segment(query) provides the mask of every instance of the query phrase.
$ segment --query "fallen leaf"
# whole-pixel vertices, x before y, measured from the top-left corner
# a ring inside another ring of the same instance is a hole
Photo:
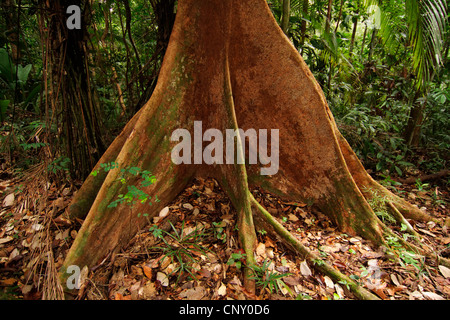
[[[413,292],[409,294],[409,296],[410,300],[414,300],[416,299],[423,300],[423,296],[420,292],[416,290],[416,291]]]
[[[308,277],[312,275],[312,273],[309,267],[308,266],[306,261],[303,261],[302,263],[301,261],[300,268],[301,273],[304,277]]]
[[[3,286],[13,286],[16,282],[17,280],[14,278],[8,278],[10,279],[6,279],[0,280],[0,285]]]
[[[79,282],[77,283],[82,284],[88,279],[89,272],[89,270],[88,266],[84,266],[80,273],[79,278]]]
[[[361,240],[362,239],[355,237],[353,237],[348,240],[353,244],[359,243]]]
[[[169,207],[166,207],[164,208],[160,211],[159,216],[160,218],[164,218],[168,215],[170,210],[169,211]]]
[[[9,261],[10,261],[20,254],[19,250],[16,248],[11,252],[11,253],[9,257]]]
[[[54,201],[53,202],[53,206],[59,209],[64,208],[65,204],[64,206],[64,199],[65,198],[61,197],[59,198]]]
[[[220,296],[225,296],[226,294],[226,287],[222,282],[221,285],[218,290],[217,293]]]
[[[121,294],[117,292],[118,293],[115,293],[114,299],[117,300],[131,300],[131,295],[124,296]]]
[[[344,291],[340,285],[336,283],[335,285],[334,283],[334,287],[336,292],[340,298],[341,299],[343,299],[345,296]]]
[[[145,299],[150,299],[156,295],[156,288],[154,283],[152,282],[147,282],[145,286],[141,287],[139,291],[139,296],[141,296]]]
[[[198,273],[201,277],[209,279],[211,276],[211,271],[205,268],[201,268],[199,272]]]
[[[9,236],[6,237],[1,239],[0,240],[0,244],[8,243],[9,242],[13,240],[13,237]]]
[[[265,250],[266,248],[264,243],[259,243],[256,249],[256,254],[260,256],[265,257],[266,255]]]
[[[300,284],[301,282],[300,277],[296,278],[298,277],[290,276],[285,276],[287,277],[283,277],[283,282],[291,286],[295,286]]]
[[[44,227],[43,225],[36,223],[31,226],[32,231],[39,231],[43,229]]]
[[[160,282],[162,286],[167,287],[169,284],[169,280],[166,274],[161,272],[158,272],[156,278],[156,280]]]
[[[242,286],[242,284],[239,278],[235,275],[234,274],[234,278],[228,283],[231,284],[239,286]]]
[[[194,208],[191,204],[187,203],[186,203],[182,205],[183,207],[184,208],[189,210],[193,210]]]
[[[324,279],[326,286],[331,289],[334,289],[334,284],[332,280],[327,276],[325,276]]]
[[[184,298],[185,298],[188,300],[199,300],[203,298],[205,294],[205,288],[200,286],[186,290],[181,293],[180,293],[179,297]]]
[[[450,278],[450,269],[444,266],[440,265],[439,268],[440,271],[442,275],[446,278]]]
[[[423,296],[425,296],[427,299],[432,300],[446,300],[443,297],[435,293],[431,292],[422,292]]]
[[[5,197],[5,198],[3,202],[3,207],[11,207],[13,205],[15,198],[14,193],[12,193]]]
[[[384,292],[382,288],[374,288],[373,290],[381,299],[385,300],[389,299],[388,298]]]
[[[146,277],[150,279],[152,278],[152,269],[146,265],[143,265],[143,271]]]
[[[400,286],[401,285],[398,280],[395,274],[391,274],[390,276],[392,281],[396,286]]]

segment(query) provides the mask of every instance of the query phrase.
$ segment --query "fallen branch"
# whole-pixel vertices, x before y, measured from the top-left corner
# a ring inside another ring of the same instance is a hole
[[[450,174],[450,170],[442,170],[438,172],[433,174],[418,176],[420,177],[411,177],[404,179],[396,179],[400,182],[404,184],[412,184],[416,183],[416,181],[420,179],[421,182],[437,180],[441,178],[445,177]]]

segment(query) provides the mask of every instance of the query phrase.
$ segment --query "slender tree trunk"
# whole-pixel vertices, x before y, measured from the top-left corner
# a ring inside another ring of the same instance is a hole
[[[308,14],[309,6],[309,1],[307,0],[303,0],[302,5],[302,18],[300,30],[301,40],[301,42],[302,48],[305,41],[306,35],[307,22],[306,19]]]
[[[410,114],[407,125],[404,132],[404,137],[408,146],[412,146],[415,147],[419,146],[420,142],[420,137],[421,127],[423,123],[424,117],[424,110],[427,103],[421,103],[413,102],[413,105],[411,109]],[[418,99],[414,99],[415,102]],[[419,95],[417,93],[416,97]]]
[[[14,64],[19,64],[21,56],[19,46],[19,39],[20,41],[19,33],[20,25],[19,25],[18,7],[15,0],[4,0],[1,10],[1,15],[3,18],[8,29],[2,31],[7,38],[7,45],[9,45],[11,49],[11,57]]]
[[[339,25],[342,17],[343,8],[344,4],[344,0],[341,0],[340,4],[340,8],[337,20],[336,25],[334,32],[336,33],[338,30]]]
[[[330,31],[331,18],[332,10],[332,6],[333,0],[328,0],[327,14],[326,19],[325,31],[328,32]]]
[[[353,17],[353,27],[352,32],[351,41],[349,49],[349,57],[350,61],[352,59],[352,55],[355,42],[356,34],[358,23],[358,19],[357,17]]]
[[[372,36],[370,44],[369,51],[368,62],[370,62],[372,61],[373,53],[375,47],[377,34],[378,31],[375,27],[372,32]]]
[[[361,48],[360,53],[361,57],[363,57],[365,42],[367,34],[367,33],[368,28],[366,24],[365,27],[363,37],[361,44]]]
[[[281,27],[283,31],[287,36],[289,27],[290,9],[290,0],[282,0],[283,2],[282,18],[281,23]]]

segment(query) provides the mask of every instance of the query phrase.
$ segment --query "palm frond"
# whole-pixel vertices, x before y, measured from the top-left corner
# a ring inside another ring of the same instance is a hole
[[[433,75],[442,63],[442,50],[443,38],[447,21],[447,6],[444,0],[406,0],[406,17],[409,31],[408,36],[413,52],[413,68],[417,77],[416,85],[419,90],[423,89],[427,82],[431,79]]]

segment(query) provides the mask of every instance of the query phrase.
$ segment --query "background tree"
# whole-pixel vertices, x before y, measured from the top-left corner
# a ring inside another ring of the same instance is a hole
[[[41,36],[45,54],[44,67],[44,82],[46,86],[45,97],[45,112],[48,129],[56,125],[58,131],[56,136],[49,134],[47,142],[52,146],[53,162],[62,163],[64,158],[68,158],[73,166],[71,172],[73,178],[82,178],[86,176],[105,149],[101,129],[101,114],[91,82],[89,54],[89,35],[87,27],[89,23],[91,9],[88,1],[60,1],[41,1],[42,6],[40,22]],[[66,12],[69,5],[78,5],[82,11],[81,29],[67,29],[66,22],[68,16]]]

